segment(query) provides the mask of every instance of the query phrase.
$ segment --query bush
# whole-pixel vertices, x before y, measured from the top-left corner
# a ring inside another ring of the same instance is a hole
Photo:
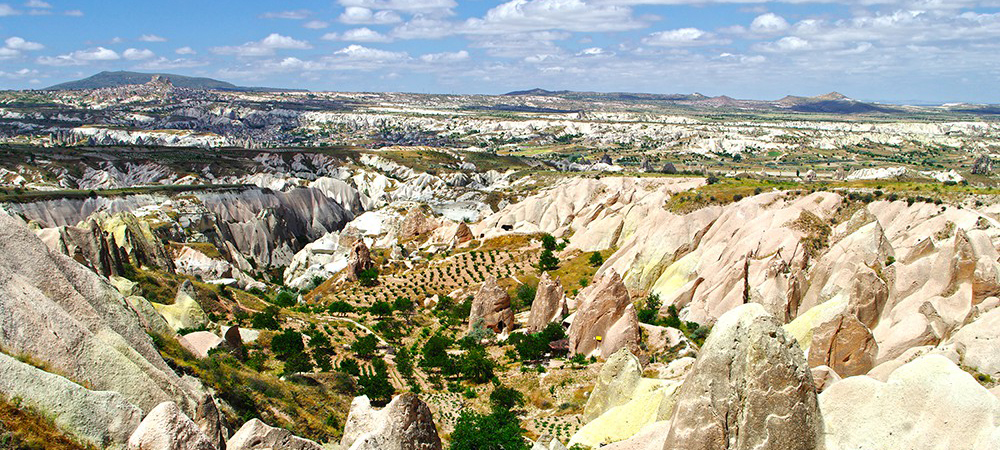
[[[544,234],[541,240],[543,249],[553,251],[557,250],[557,244],[555,239],[552,235],[548,234]]]
[[[497,411],[487,415],[480,414],[473,411],[463,410],[459,416],[452,434],[450,450],[485,450],[489,449],[518,450],[530,450],[527,442],[522,436],[523,430],[517,417],[507,412]]]
[[[382,301],[376,301],[369,309],[369,313],[375,316],[380,317],[384,317],[392,314],[392,306],[388,302]]]
[[[716,176],[715,175],[711,175],[707,177],[706,182],[707,184],[711,185],[719,183],[720,179]]]
[[[344,301],[334,301],[327,307],[327,311],[332,314],[339,314],[350,313],[354,311],[354,307],[348,303]]]
[[[254,313],[251,319],[251,327],[257,329],[272,330],[276,330],[280,328],[278,320],[278,308],[273,305],[268,305],[263,311]]]
[[[306,372],[311,372],[314,366],[307,353],[301,352],[290,355],[285,362],[284,369],[284,373],[288,374]]]
[[[509,411],[522,406],[525,404],[524,395],[515,389],[503,386],[497,386],[490,395],[490,404],[493,410]]]
[[[377,285],[379,275],[378,270],[374,268],[370,268],[363,271],[358,274],[358,279],[361,286],[370,287]]]
[[[424,367],[435,367],[442,368],[451,364],[451,359],[446,350],[451,346],[452,341],[446,337],[436,334],[427,340],[422,349],[422,360],[421,365]]]
[[[463,356],[459,368],[463,378],[476,383],[485,383],[494,377],[494,371],[495,363],[489,358],[484,349],[480,348],[475,348],[468,351]]]
[[[339,370],[344,373],[354,376],[360,376],[360,368],[356,360],[350,358],[346,358],[340,362],[339,366]]]
[[[372,334],[365,334],[367,335],[357,338],[351,346],[351,350],[363,358],[368,358],[373,356],[378,344],[378,339]]]
[[[594,251],[589,258],[589,262],[592,267],[600,267],[604,263],[604,259],[600,252]]]
[[[281,333],[273,337],[270,344],[271,349],[275,354],[278,359],[285,360],[296,354],[300,354],[305,350],[301,333],[291,330],[286,330]]]
[[[272,302],[276,305],[287,308],[297,305],[297,297],[293,292],[283,290],[277,294],[274,298]]]
[[[557,269],[560,262],[558,258],[554,256],[553,251],[549,249],[544,249],[541,253],[539,260],[539,271],[549,271]]]
[[[512,308],[516,311],[524,310],[522,308],[530,307],[536,295],[537,288],[526,284],[522,284],[517,287],[515,298],[517,303],[515,308]]]

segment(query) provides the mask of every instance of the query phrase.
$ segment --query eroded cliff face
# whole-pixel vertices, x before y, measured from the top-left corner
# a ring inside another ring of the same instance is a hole
[[[87,238],[85,243],[73,244],[81,233],[78,224],[91,219],[95,220],[108,230],[118,245],[135,249],[133,263],[143,265],[163,259],[161,239],[212,243],[224,253],[229,261],[241,269],[246,270],[285,266],[292,260],[292,256],[307,244],[330,232],[338,231],[355,216],[316,188],[299,188],[283,191],[255,188],[217,191],[200,191],[176,196],[154,195],[137,195],[109,198],[65,199],[7,205],[9,209],[44,227],[58,227],[56,231],[45,232],[55,248],[64,248],[68,254],[78,248],[85,254],[101,243],[99,237]],[[173,270],[169,262],[162,261],[155,265]],[[103,264],[98,261],[87,265],[96,267]],[[154,236],[149,224],[157,229]]]

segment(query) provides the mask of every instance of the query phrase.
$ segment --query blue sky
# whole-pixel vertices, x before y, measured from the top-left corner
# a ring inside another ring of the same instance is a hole
[[[497,93],[530,88],[726,95],[739,98],[775,99],[787,94],[816,95],[835,90],[855,98],[891,102],[1000,102],[1000,0],[856,0],[838,3],[820,0],[757,1],[721,0],[409,0],[256,1],[204,0],[134,1],[0,0],[0,89],[38,88],[108,70],[156,71],[217,78],[243,85],[293,87],[317,90],[453,93]]]

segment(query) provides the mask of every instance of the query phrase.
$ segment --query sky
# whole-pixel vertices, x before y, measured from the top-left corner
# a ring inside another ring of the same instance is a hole
[[[326,0],[322,1],[206,0],[128,1],[0,0],[0,89],[34,89],[88,76],[104,70],[127,70],[213,77],[240,85],[303,88],[316,91],[384,91],[494,94],[530,88],[723,95],[739,98],[776,99],[786,95],[817,95],[835,91],[862,100],[902,103],[1000,103],[1000,0],[853,0],[845,2],[818,0]]]

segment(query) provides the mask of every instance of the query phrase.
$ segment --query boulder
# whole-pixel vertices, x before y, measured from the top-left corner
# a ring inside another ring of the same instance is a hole
[[[466,223],[462,222],[458,224],[454,237],[454,244],[459,245],[470,241],[474,239],[474,235]]]
[[[1000,343],[1000,307],[987,312],[976,320],[961,328],[944,343],[942,347],[949,346],[955,348],[961,356],[962,365],[972,368],[981,373],[987,374],[996,379],[1000,379],[1000,352],[998,352],[998,343]]]
[[[316,442],[293,435],[290,431],[280,428],[272,427],[257,419],[251,419],[242,426],[228,441],[226,445],[226,450],[322,450],[321,446]]]
[[[553,279],[546,271],[542,276],[538,284],[535,297],[531,306],[529,318],[527,324],[527,331],[530,333],[536,333],[542,331],[549,323],[560,321],[564,315],[568,314],[568,309],[562,285],[558,279]]]
[[[842,377],[847,377],[865,374],[874,367],[878,351],[878,346],[871,331],[853,315],[847,314],[841,314],[832,320],[822,324],[813,333],[812,340],[808,354],[808,360],[810,367],[827,366]]]
[[[672,421],[666,420],[653,423],[646,426],[641,430],[630,438],[601,447],[602,450],[661,450],[664,446]]]
[[[176,333],[174,330],[160,313],[156,309],[154,305],[145,298],[140,296],[129,296],[124,299],[128,305],[136,314],[144,329],[151,333],[163,336],[172,336]]]
[[[374,268],[374,263],[371,257],[370,251],[363,239],[358,239],[352,248],[348,258],[348,263],[346,269],[346,276],[349,281],[357,281],[361,273],[366,270]]]
[[[190,281],[185,281],[179,288],[175,297],[173,304],[168,305],[153,303],[154,308],[159,312],[174,331],[185,329],[191,329],[203,327],[208,324],[208,318],[204,311],[196,299],[196,293],[194,287]]]
[[[216,450],[215,446],[209,437],[202,431],[200,427],[183,413],[174,402],[164,402],[153,409],[142,421],[132,434],[128,441],[128,450]]]
[[[947,358],[939,355],[926,355],[917,358],[895,370],[884,383],[867,376],[859,376],[844,379],[827,388],[818,398],[823,415],[826,450],[853,449],[887,450],[892,449],[991,449],[1000,448],[1000,401]]]
[[[566,446],[564,445],[557,439],[548,434],[543,434],[532,444],[531,450],[567,450]]]
[[[664,449],[749,449],[814,450],[822,444],[822,423],[813,380],[805,359],[795,340],[783,331],[781,324],[758,304],[750,303],[738,307],[722,315],[704,345],[694,367],[685,379],[677,395],[672,421]]]
[[[811,371],[817,392],[821,392],[834,383],[841,380],[841,378],[834,370],[829,367],[824,365],[820,365],[812,368]]]
[[[639,325],[636,312],[626,288],[617,272],[612,271],[609,275],[595,278],[594,282],[578,294],[578,309],[568,332],[569,350],[571,354],[595,355],[606,358],[622,348],[626,348],[633,353],[638,353],[639,333]]]
[[[224,340],[210,331],[199,331],[186,334],[178,338],[179,344],[197,357],[201,359],[207,358],[210,350],[214,349],[224,342]]]
[[[356,397],[352,402],[348,418],[341,441],[341,448],[353,450],[440,450],[442,446],[430,409],[415,393],[405,393],[394,398],[384,409],[374,411],[367,396]]]
[[[502,333],[511,330],[514,324],[514,318],[509,295],[505,289],[499,285],[496,276],[489,276],[474,297],[470,311],[469,322],[470,330],[480,319],[486,328],[490,328],[497,333]]]
[[[58,429],[84,443],[101,448],[124,449],[130,436],[142,419],[142,411],[117,392],[107,391],[93,391],[62,377],[21,362],[0,352],[0,398],[19,398],[22,406],[30,408],[49,418]]]
[[[205,434],[218,449],[225,449],[228,436],[228,431],[224,424],[224,418],[219,408],[213,395],[205,395],[199,403],[195,412],[194,421]]]

